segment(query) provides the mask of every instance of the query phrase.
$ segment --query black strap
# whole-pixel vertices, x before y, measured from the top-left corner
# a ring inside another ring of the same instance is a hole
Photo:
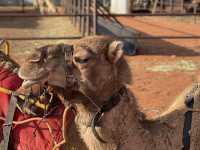
[[[190,111],[188,111],[184,114],[185,118],[184,123],[183,133],[183,137],[182,142],[183,142],[183,146],[182,150],[190,150],[190,132],[192,125],[192,113],[194,112]],[[188,108],[193,108],[194,102],[194,97],[187,97],[185,103]]]
[[[17,99],[16,97],[12,95],[11,97],[9,106],[7,115],[5,123],[2,125],[4,126],[3,129],[3,135],[4,139],[2,140],[4,141],[3,148],[4,146],[3,150],[8,150],[9,141],[10,137],[10,133],[12,126],[13,119],[15,110],[16,109]]]
[[[96,127],[96,123],[99,122],[100,119],[102,115],[102,112],[97,112],[94,116],[92,120],[91,125],[92,131],[94,135],[99,141],[103,143],[108,143],[104,140],[103,140],[97,132],[95,128]]]
[[[103,143],[108,143],[104,140],[103,140],[97,132],[95,128],[95,125],[96,127],[98,123],[101,119],[102,114],[106,112],[108,112],[113,108],[120,102],[121,98],[122,95],[126,92],[126,88],[125,87],[121,87],[123,88],[120,88],[120,90],[114,94],[106,101],[104,103],[102,106],[100,111],[95,113],[95,114],[91,122],[92,131],[94,135],[99,141]]]

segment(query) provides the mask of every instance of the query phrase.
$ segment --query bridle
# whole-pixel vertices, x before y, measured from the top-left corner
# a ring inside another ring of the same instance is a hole
[[[82,91],[80,92],[83,94],[84,94],[91,104],[95,107],[96,107],[97,111],[96,112],[93,116],[91,122],[89,126],[92,128],[92,132],[97,139],[101,142],[103,143],[107,143],[104,139],[103,140],[101,136],[100,138],[100,136],[97,132],[95,128],[95,127],[99,125],[100,122],[103,115],[111,110],[116,106],[118,105],[121,100],[121,97],[125,95],[126,93],[127,95],[127,90],[125,86],[122,86],[121,88],[105,101],[104,102],[101,106],[98,106],[94,101],[94,100],[87,95]]]

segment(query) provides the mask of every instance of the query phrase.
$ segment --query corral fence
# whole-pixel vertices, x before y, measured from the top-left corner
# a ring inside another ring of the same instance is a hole
[[[118,17],[126,17],[147,16],[153,17],[160,16],[177,16],[181,17],[188,16],[193,16],[195,19],[200,16],[200,13],[196,12],[190,13],[138,13],[120,14],[116,14],[110,13],[108,9],[107,8],[103,6],[101,2],[97,0],[61,0],[61,5],[64,9],[64,13],[60,14],[46,14],[42,15],[37,13],[38,14],[20,13],[0,13],[0,18],[5,17],[21,17],[25,18],[36,17],[70,17],[70,19],[73,25],[76,26],[81,33],[81,36],[77,36],[53,37],[14,37],[10,38],[6,37],[2,37],[3,39],[10,40],[51,40],[72,39],[78,39],[85,36],[92,35],[100,34],[98,31],[98,18],[102,18],[109,21],[119,25],[120,29],[123,29],[124,26],[115,18]],[[146,39],[144,40],[153,39],[200,39],[200,36],[195,36],[191,35],[187,36],[130,36],[124,35],[126,36],[120,36],[120,35],[117,37],[124,39]],[[24,0],[22,0],[22,7],[25,7]],[[110,26],[110,27],[112,31],[112,26]]]

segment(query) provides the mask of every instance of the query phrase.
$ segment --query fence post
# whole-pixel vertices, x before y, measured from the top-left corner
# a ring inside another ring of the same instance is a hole
[[[158,4],[158,0],[155,0],[154,4],[153,5],[152,14],[155,14],[157,9]]]
[[[170,0],[170,13],[172,13],[174,9],[174,1],[172,0]]]
[[[93,0],[93,35],[96,35],[97,33],[97,0]]]
[[[78,14],[80,15],[82,11],[82,0],[78,0],[78,8],[77,6],[78,10]],[[82,16],[79,16],[78,19],[78,29],[81,33],[81,29],[82,21],[81,23]]]
[[[91,35],[90,34],[90,15],[89,17],[90,11],[90,0],[86,0],[86,15],[87,13],[86,20],[86,31],[85,31],[87,36]]]
[[[77,9],[76,8],[77,4],[77,0],[73,0],[74,4],[73,2],[73,7],[74,15],[78,14],[77,13]],[[76,27],[77,21],[77,16],[74,16],[74,24]]]
[[[22,13],[25,13],[25,4],[24,0],[22,0]]]
[[[195,1],[193,9],[194,18],[194,22],[196,25],[197,19],[197,9],[198,5]]]
[[[68,0],[63,0],[62,2],[61,0],[63,7],[64,5],[64,13],[67,14],[68,14],[69,10],[69,3],[67,6],[66,3],[68,3]]]
[[[76,0],[70,0],[71,4],[71,13],[74,15],[75,14],[74,9],[74,1]],[[73,26],[75,23],[75,18],[74,17],[76,16],[73,16],[71,17],[72,21]]]
[[[181,13],[184,13],[184,0],[181,0]]]
[[[72,14],[73,14],[73,0],[69,0],[69,13]],[[71,15],[70,20],[73,25],[73,16],[72,17]]]
[[[85,16],[82,16],[81,19],[81,28],[82,36],[86,35],[85,34]],[[85,9],[85,0],[82,0],[82,7],[81,14],[86,14]]]

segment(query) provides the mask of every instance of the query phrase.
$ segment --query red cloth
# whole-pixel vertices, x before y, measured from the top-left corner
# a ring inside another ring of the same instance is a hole
[[[12,130],[11,135],[12,133],[12,139],[11,141],[13,146],[15,150],[51,150],[53,147],[53,138],[57,143],[62,140],[62,134],[61,130],[62,124],[62,115],[64,108],[63,106],[60,106],[58,110],[56,110],[54,116],[52,116],[46,119],[53,130],[53,137],[50,134],[48,128],[44,122],[35,121],[21,125],[15,126]],[[22,81],[17,75],[12,73],[6,69],[0,68],[0,86],[10,89],[15,90],[19,88],[22,82]],[[8,109],[10,96],[6,95],[7,94],[0,93],[0,115],[1,117],[5,117]],[[26,115],[17,110],[15,113],[14,120],[16,121],[23,120],[28,118],[30,117]],[[0,142],[2,138],[2,123],[4,122],[1,122],[0,127]]]

